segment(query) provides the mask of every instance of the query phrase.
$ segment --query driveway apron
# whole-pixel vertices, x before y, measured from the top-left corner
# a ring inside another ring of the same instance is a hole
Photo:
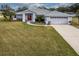
[[[74,50],[78,53],[79,56],[79,29],[76,28],[70,25],[52,25],[53,29],[54,27],[55,29],[64,39]]]

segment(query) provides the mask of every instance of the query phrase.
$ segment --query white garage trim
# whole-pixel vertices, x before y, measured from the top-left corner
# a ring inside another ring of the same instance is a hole
[[[68,24],[70,20],[69,19],[71,18],[65,17],[47,17],[45,18],[45,22],[47,25],[50,21],[50,24]],[[69,21],[68,22],[68,20],[69,20]]]

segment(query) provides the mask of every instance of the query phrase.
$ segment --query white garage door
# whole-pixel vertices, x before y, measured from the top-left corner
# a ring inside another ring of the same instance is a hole
[[[50,23],[53,24],[68,24],[68,18],[66,17],[51,17],[50,19]]]

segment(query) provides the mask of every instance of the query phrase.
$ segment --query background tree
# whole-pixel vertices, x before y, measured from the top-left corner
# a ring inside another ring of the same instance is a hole
[[[41,6],[37,8],[44,9],[48,9],[44,6]]]
[[[12,16],[16,15],[15,14],[14,9],[12,9],[9,5],[5,4],[7,5],[1,5],[2,16],[3,15],[5,19],[6,20],[12,21],[10,20],[12,20]]]
[[[68,8],[66,7],[59,7],[55,10],[62,12],[68,12]]]
[[[76,3],[72,4],[70,7],[69,5],[69,10],[75,13],[76,13],[77,10],[79,10],[79,3]]]
[[[50,11],[52,11],[56,10],[56,8],[49,8]]]
[[[18,12],[23,11],[28,9],[28,7],[24,6],[23,7],[19,7],[16,11]]]

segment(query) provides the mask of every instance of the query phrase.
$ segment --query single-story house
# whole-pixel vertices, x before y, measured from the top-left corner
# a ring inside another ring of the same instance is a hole
[[[21,18],[23,22],[35,22],[37,20],[35,20],[38,15],[43,15],[44,17],[44,21],[47,25],[50,21],[50,24],[69,24],[72,19],[72,16],[68,14],[57,11],[51,11],[44,9],[37,8],[35,9],[29,9],[24,11],[18,12],[17,11],[16,16],[17,20],[19,18]]]

